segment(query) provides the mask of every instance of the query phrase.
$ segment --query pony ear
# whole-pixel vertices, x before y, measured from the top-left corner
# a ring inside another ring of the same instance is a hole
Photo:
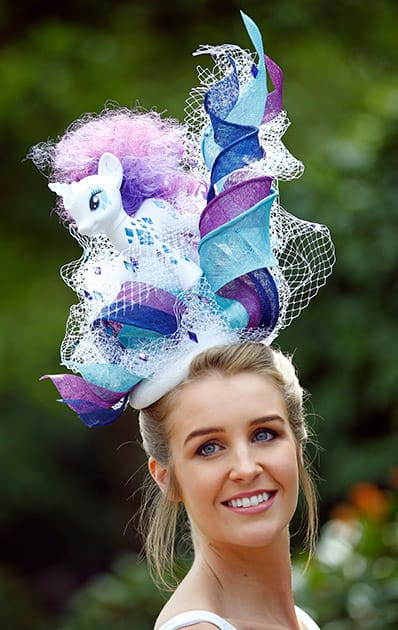
[[[52,191],[63,198],[63,202],[65,209],[69,210],[72,206],[74,201],[73,186],[72,184],[68,184],[55,182],[53,183],[49,183],[48,186]]]
[[[115,187],[120,188],[122,183],[123,177],[123,168],[121,163],[118,157],[111,153],[105,151],[101,156],[98,167],[98,175],[103,176],[110,178],[113,183]]]

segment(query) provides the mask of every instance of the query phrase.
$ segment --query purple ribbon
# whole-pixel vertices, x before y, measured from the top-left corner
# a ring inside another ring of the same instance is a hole
[[[275,89],[272,92],[268,93],[266,105],[262,122],[263,124],[268,122],[277,116],[281,112],[282,108],[283,73],[281,69],[272,59],[265,55],[265,61],[268,74]]]
[[[99,426],[111,423],[121,415],[127,403],[127,396],[128,392],[114,392],[90,383],[81,377],[71,374],[60,374],[56,375],[44,375],[41,380],[49,378],[56,387],[62,397],[61,402],[65,403],[74,411],[78,414],[81,419],[88,427]]]

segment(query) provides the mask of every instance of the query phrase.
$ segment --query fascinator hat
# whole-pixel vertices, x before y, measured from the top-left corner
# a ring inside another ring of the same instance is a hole
[[[76,121],[60,139],[35,146],[29,155],[38,167],[49,174],[49,188],[57,194],[57,211],[84,251],[80,259],[63,267],[60,274],[77,295],[78,302],[71,307],[61,351],[62,363],[71,373],[50,376],[65,403],[89,426],[108,424],[118,418],[128,403],[137,410],[153,403],[184,379],[193,356],[211,346],[253,340],[269,344],[304,309],[332,271],[334,250],[327,227],[292,216],[279,205],[278,181],[297,178],[304,168],[285,147],[281,139],[290,122],[282,108],[282,70],[264,53],[261,35],[255,23],[242,12],[242,19],[254,49],[252,53],[233,45],[201,46],[195,55],[211,54],[213,69],[198,67],[199,86],[193,89],[187,101],[184,125],[155,113],[114,107]],[[274,86],[268,93],[267,82]]]

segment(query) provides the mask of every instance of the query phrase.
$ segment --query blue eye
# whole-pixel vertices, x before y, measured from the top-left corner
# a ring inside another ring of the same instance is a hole
[[[255,432],[254,436],[254,440],[258,441],[262,441],[266,442],[271,441],[277,436],[276,432],[270,429],[267,429],[263,428]]]
[[[209,456],[215,454],[220,448],[220,446],[214,442],[208,442],[200,447],[197,451],[197,454],[204,456]]]
[[[100,205],[101,201],[100,194],[104,191],[100,190],[95,190],[97,191],[93,191],[90,197],[89,203],[90,211],[94,211],[97,210]]]

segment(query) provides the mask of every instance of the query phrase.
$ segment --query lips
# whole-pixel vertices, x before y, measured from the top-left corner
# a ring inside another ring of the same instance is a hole
[[[222,502],[226,506],[234,508],[244,508],[255,507],[259,505],[268,501],[276,493],[273,491],[262,491],[257,493],[253,493],[249,495],[244,495],[229,499],[229,500]]]

